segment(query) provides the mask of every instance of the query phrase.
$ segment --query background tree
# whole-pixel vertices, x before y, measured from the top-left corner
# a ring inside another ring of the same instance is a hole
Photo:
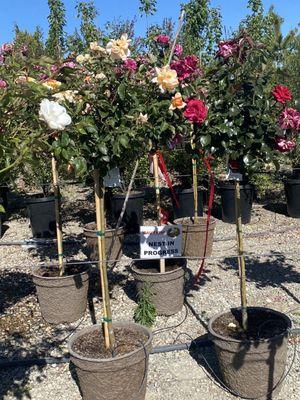
[[[220,40],[222,32],[221,25],[221,15],[219,9],[210,7],[210,0],[191,0],[186,4],[182,4],[182,9],[184,9],[186,14],[182,31],[181,40],[187,53],[199,55],[201,53],[205,55],[211,55],[214,49],[216,43]]]
[[[49,30],[48,37],[46,43],[46,51],[48,55],[56,59],[62,58],[65,48],[65,35],[64,28],[66,24],[65,12],[65,8],[64,4],[62,0],[48,0],[48,3],[50,12],[48,18],[49,26]]]
[[[26,30],[22,30],[15,24],[14,31],[14,37],[13,41],[17,49],[19,49],[25,53],[27,57],[32,58],[40,58],[44,53],[44,49],[43,34],[41,28],[37,26],[34,32],[30,33]]]
[[[80,25],[80,31],[84,45],[88,47],[91,42],[98,41],[101,36],[101,31],[97,27],[95,21],[99,13],[95,6],[94,1],[90,0],[91,1],[81,1],[76,5],[77,15],[81,22]]]
[[[155,0],[140,0],[140,3],[139,10],[142,15],[144,13],[146,16],[155,14],[157,10],[156,5],[157,5],[157,1]]]

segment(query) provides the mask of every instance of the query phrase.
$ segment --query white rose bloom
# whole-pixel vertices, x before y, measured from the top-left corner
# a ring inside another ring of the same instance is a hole
[[[78,101],[78,95],[77,97],[78,91],[76,90],[68,90],[61,92],[57,93],[52,96],[53,97],[59,102],[62,102],[67,101],[71,103],[76,103],[77,99]]]
[[[90,45],[90,50],[95,51],[93,52],[98,52],[102,54],[106,54],[106,49],[104,48],[99,45],[98,46],[98,42],[91,42]]]
[[[58,103],[54,101],[50,101],[47,99],[43,99],[40,104],[39,116],[41,120],[45,121],[48,125],[50,129],[57,130],[64,130],[66,126],[70,125],[72,121],[71,117],[68,114],[65,108]]]
[[[101,73],[96,74],[95,77],[96,80],[103,80],[107,78],[105,74],[101,72]]]
[[[131,41],[131,39],[128,39],[128,35],[127,34],[123,34],[120,39],[115,40],[111,40],[107,43],[106,48],[107,53],[115,60],[119,60],[120,59],[124,61],[125,60],[129,57],[131,53],[129,49],[129,44]]]
[[[84,55],[81,54],[76,57],[76,61],[80,64],[82,64],[86,62],[89,62],[91,58],[92,57],[88,54],[84,54]]]
[[[137,123],[142,124],[142,125],[147,123],[148,121],[148,116],[149,115],[140,113],[137,119]]]

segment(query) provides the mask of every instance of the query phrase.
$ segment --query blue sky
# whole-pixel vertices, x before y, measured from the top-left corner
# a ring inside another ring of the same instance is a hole
[[[47,32],[47,21],[48,9],[47,0],[1,0],[0,29],[0,43],[12,40],[12,30],[15,23],[19,25],[21,29],[25,29],[32,31],[36,25],[40,25],[45,33]],[[139,0],[95,0],[95,3],[100,13],[97,23],[101,26],[105,21],[120,17],[125,18],[131,18],[137,16],[136,34],[141,35],[144,33],[147,22],[145,18],[141,18],[138,13]],[[227,28],[235,29],[240,21],[247,14],[247,0],[211,0],[212,6],[220,6],[223,18],[223,25]],[[295,27],[300,21],[300,0],[264,0],[264,3],[266,11],[273,3],[277,12],[285,18],[284,29],[284,33]],[[188,1],[185,0],[158,0],[158,12],[155,16],[148,18],[148,23],[159,22],[165,17],[171,17],[177,21],[180,10],[180,4]],[[78,24],[74,7],[78,0],[63,0],[66,6],[68,23],[66,31],[71,33]]]

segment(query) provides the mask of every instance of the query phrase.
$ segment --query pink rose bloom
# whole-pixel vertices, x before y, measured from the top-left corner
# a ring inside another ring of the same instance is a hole
[[[4,64],[5,60],[5,57],[4,56],[0,54],[0,64]]]
[[[194,55],[190,55],[192,56],[188,56],[181,60],[171,62],[171,69],[176,70],[179,81],[183,81],[189,78],[193,75],[198,75],[202,73],[198,66],[199,59]]]
[[[292,151],[296,146],[296,142],[294,139],[290,139],[290,140],[280,136],[276,136],[275,139],[276,146],[275,146],[278,151],[283,153]]]
[[[187,103],[186,109],[185,109],[184,113],[184,117],[188,119],[191,122],[200,125],[204,122],[207,117],[208,111],[208,109],[205,104],[202,100],[194,99],[190,99]]]
[[[217,55],[222,57],[226,59],[232,56],[238,52],[239,47],[237,42],[233,39],[231,40],[225,41],[221,41],[218,45],[219,49],[217,53]]]
[[[62,68],[67,67],[65,68],[75,69],[77,65],[76,63],[72,61],[67,61],[69,62],[65,62],[62,64]]]
[[[183,52],[183,48],[182,45],[178,44],[176,44],[174,51],[174,55],[177,55],[175,56],[179,57],[181,56]]]
[[[11,54],[13,50],[13,46],[15,45],[8,43],[4,43],[1,47],[0,49],[2,53],[7,54]]]
[[[168,142],[168,146],[170,149],[174,149],[175,147],[183,142],[183,137],[180,133],[176,133],[175,137]]]
[[[56,73],[59,69],[60,68],[56,65],[51,65],[50,70],[52,73]]]
[[[28,54],[28,52],[29,50],[27,45],[23,45],[20,49],[21,52],[23,56],[27,56]]]
[[[45,80],[49,78],[49,75],[48,75],[44,73],[40,73],[42,74],[38,74],[38,79],[41,80]]]
[[[137,62],[135,60],[131,59],[126,59],[124,62],[124,68],[131,72],[135,72],[137,69]]]
[[[39,65],[33,65],[33,69],[37,71],[39,71],[43,70],[43,67]]]
[[[7,86],[7,85],[6,81],[5,81],[1,79],[0,80],[0,88],[6,88]]]
[[[168,46],[170,44],[170,40],[169,36],[161,34],[162,35],[158,35],[155,39],[157,43]]]
[[[299,132],[300,130],[300,114],[296,109],[290,108],[285,108],[279,117],[279,123],[280,127],[284,130],[290,129]]]

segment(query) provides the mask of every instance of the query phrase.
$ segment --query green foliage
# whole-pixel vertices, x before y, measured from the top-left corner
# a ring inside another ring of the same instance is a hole
[[[143,286],[142,292],[139,299],[138,305],[134,312],[134,318],[135,322],[139,323],[147,327],[152,327],[155,321],[156,317],[156,309],[153,303],[153,294],[151,286],[149,283],[144,283]]]
[[[5,211],[4,207],[0,204],[0,214],[3,213],[5,213]]]
[[[48,0],[48,3],[50,12],[48,18],[49,26],[49,30],[48,37],[46,43],[46,51],[49,56],[53,58],[58,60],[62,58],[64,52],[65,46],[65,37],[64,28],[66,24],[65,13],[65,8],[64,4],[62,0]]]
[[[93,0],[88,1],[80,1],[76,6],[77,13],[77,17],[81,19],[80,30],[84,46],[88,47],[91,42],[97,41],[100,39],[101,33],[97,27],[95,21],[99,13],[96,8]]]
[[[140,0],[140,4],[139,9],[140,12],[145,14],[146,15],[154,15],[157,11],[157,7],[156,9],[157,4],[157,0]]]
[[[115,39],[119,38],[122,34],[127,33],[128,37],[132,39],[133,37],[134,39],[134,34],[136,19],[131,19],[133,20],[127,19],[123,20],[119,18],[120,19],[115,19],[112,21],[107,22],[105,25],[105,34],[108,38]]]
[[[32,34],[27,31],[23,31],[15,24],[14,33],[15,33],[13,42],[15,48],[21,50],[25,46],[27,47],[26,56],[29,58],[34,58],[38,59],[40,57],[44,54],[44,50],[43,35],[40,27],[36,27],[34,33]]]
[[[210,7],[210,0],[190,0],[187,4],[183,4],[182,7],[186,13],[180,41],[182,42],[187,53],[200,55],[201,53],[209,55],[211,54],[216,44],[221,38],[221,17],[219,9]]]

